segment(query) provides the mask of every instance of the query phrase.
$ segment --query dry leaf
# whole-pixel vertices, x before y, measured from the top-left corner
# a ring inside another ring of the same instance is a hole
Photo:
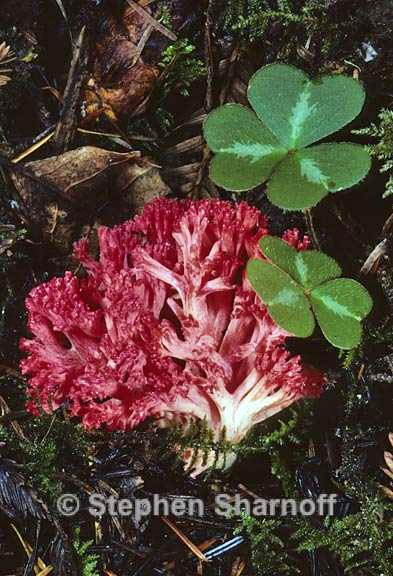
[[[120,153],[89,146],[85,146],[59,155],[24,164],[24,168],[31,173],[34,179],[28,178],[23,174],[15,173],[13,179],[23,199],[27,199],[32,188],[39,184],[49,189],[52,193],[61,195],[68,201],[78,203],[88,202],[88,194],[97,189],[101,189],[103,185],[112,186],[113,169],[117,166],[140,157],[140,152]]]
[[[169,190],[161,179],[158,168],[145,159],[142,159],[139,152],[122,153],[87,146],[41,160],[16,165],[22,167],[22,171],[16,171],[11,174],[16,189],[20,197],[22,213],[30,225],[37,230],[37,234],[51,240],[65,252],[69,251],[71,243],[79,237],[81,228],[87,224],[94,224],[96,213],[105,203],[118,201],[128,206],[129,215],[141,210],[144,204],[156,196],[166,194]]]
[[[159,196],[166,196],[171,190],[162,179],[159,168],[151,164],[134,162],[136,163],[124,165],[118,172],[117,183],[117,188],[131,209],[132,213],[140,213],[146,203]]]

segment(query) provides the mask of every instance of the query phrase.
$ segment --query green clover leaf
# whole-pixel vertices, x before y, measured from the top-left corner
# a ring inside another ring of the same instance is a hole
[[[365,95],[360,83],[352,78],[340,75],[325,76],[313,81],[295,67],[282,64],[272,64],[261,69],[249,80],[248,97],[254,111],[238,104],[227,104],[211,112],[204,123],[204,132],[207,143],[215,155],[211,163],[210,174],[214,182],[229,190],[241,192],[267,181],[267,194],[272,203],[284,209],[300,210],[314,206],[329,193],[349,188],[364,178],[370,169],[371,161],[365,147],[350,143],[331,143],[308,147],[312,144],[342,128],[359,114],[364,104]]]
[[[302,289],[291,277],[278,267],[265,261],[257,259],[254,259],[249,262],[247,269],[248,278],[251,282],[252,286],[268,307],[271,316],[275,322],[289,332],[300,337],[308,337],[313,333],[315,326],[315,322],[313,314],[310,308],[310,304]]]
[[[312,250],[299,252],[281,239],[265,235],[260,242],[260,247],[267,260],[255,259],[250,260],[247,267],[247,276],[254,289],[267,306],[270,314],[275,322],[290,333],[303,338],[311,335],[315,326],[315,317],[325,337],[333,346],[344,349],[351,349],[360,344],[362,332],[361,322],[371,312],[372,300],[366,289],[356,280],[341,278],[342,270],[334,259],[323,253]]]
[[[323,333],[327,340],[335,346],[344,349],[351,349],[355,347],[360,343],[362,330],[361,327],[361,321],[370,313],[372,306],[372,301],[366,289],[359,283],[351,279],[338,278],[320,286],[311,291],[310,299],[313,310]]]

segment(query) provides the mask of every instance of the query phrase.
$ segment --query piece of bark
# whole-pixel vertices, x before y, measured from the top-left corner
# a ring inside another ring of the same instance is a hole
[[[86,115],[84,123],[89,123],[103,113],[113,120],[131,113],[147,96],[153,89],[155,82],[159,75],[158,67],[144,61],[140,44],[146,30],[152,24],[129,6],[127,6],[120,21],[110,12],[103,12],[100,30],[95,47],[95,58],[93,74],[89,80],[85,96],[86,102]]]

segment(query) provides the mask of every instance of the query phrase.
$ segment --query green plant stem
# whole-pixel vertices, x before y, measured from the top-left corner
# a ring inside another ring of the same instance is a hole
[[[304,213],[308,232],[311,238],[313,245],[316,249],[320,251],[321,250],[321,246],[314,226],[314,223],[311,209],[305,209]]]

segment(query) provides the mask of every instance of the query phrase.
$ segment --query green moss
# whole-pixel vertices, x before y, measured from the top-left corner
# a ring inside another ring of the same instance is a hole
[[[367,497],[362,500],[360,511],[340,519],[327,517],[323,526],[319,529],[313,526],[310,521],[304,519],[298,522],[298,527],[292,537],[297,544],[297,552],[312,551],[323,548],[329,550],[341,563],[345,568],[345,573],[351,576],[356,576],[360,574],[367,574],[375,576],[388,576],[393,574],[393,550],[391,543],[393,536],[393,524],[388,518],[392,510],[393,506],[374,497]]]
[[[367,147],[371,155],[375,157],[381,162],[380,173],[386,173],[388,177],[385,188],[385,192],[383,198],[390,197],[393,193],[393,111],[388,109],[382,109],[379,113],[378,117],[379,121],[377,124],[373,123],[368,127],[354,131],[355,134],[367,136],[375,140],[375,144],[369,144]]]
[[[239,0],[230,4],[225,16],[224,23],[225,27],[241,35],[251,41],[255,41],[265,34],[272,23],[277,23],[287,28],[292,24],[299,24],[307,28],[315,26],[318,19],[326,13],[326,9],[317,4],[314,0],[308,0],[300,7],[290,0],[278,0],[274,1],[264,0]]]
[[[47,497],[49,501],[53,501],[62,493],[62,483],[53,476],[56,469],[56,460],[58,457],[58,447],[54,439],[47,439],[41,442],[31,441],[26,442],[21,446],[27,461],[24,469],[27,476],[32,484],[39,492]]]
[[[260,576],[269,575],[276,570],[288,575],[303,573],[301,567],[305,558],[303,553],[321,550],[327,551],[341,563],[347,576],[391,576],[393,572],[393,550],[391,543],[393,536],[393,524],[389,519],[393,505],[382,501],[375,497],[366,497],[360,502],[360,511],[340,519],[328,517],[321,524],[317,519],[290,517],[274,519],[244,517],[238,532],[243,532],[250,541],[252,563]]]
[[[242,525],[237,531],[237,533],[243,532],[248,538],[250,542],[252,563],[257,572],[258,576],[269,576],[273,573],[279,572],[282,574],[298,574],[299,570],[292,562],[290,555],[281,530],[283,523],[282,519],[266,519],[258,520],[249,516],[245,516],[242,521]]]
[[[164,97],[175,90],[183,96],[189,96],[191,85],[206,73],[206,68],[204,62],[198,57],[196,46],[187,39],[179,39],[164,50],[159,65],[165,73],[165,80],[162,88]]]
[[[17,434],[11,426],[0,425],[0,442],[5,442],[2,453],[4,457],[23,463],[27,483],[37,490],[46,501],[53,503],[63,490],[63,485],[58,475],[68,468],[70,475],[73,469],[80,471],[88,470],[89,455],[94,446],[92,442],[93,436],[88,434],[79,424],[63,419],[60,412],[54,416],[44,415],[40,417],[32,417],[22,423],[26,440]]]
[[[167,3],[163,2],[160,4],[158,8],[158,12],[156,16],[156,18],[158,21],[169,29],[172,29],[172,19],[170,6]]]
[[[391,36],[391,19],[390,12],[382,10],[385,0],[366,0],[360,4],[357,0],[337,0],[333,1],[311,0],[220,0],[216,19],[218,34],[229,32],[246,43],[263,41],[262,51],[258,48],[259,53],[263,55],[264,63],[272,62],[278,59],[295,65],[301,63],[316,73],[326,70],[331,71],[332,66],[341,68],[345,59],[362,66],[364,62],[359,49],[362,43],[368,40],[376,47],[382,35]],[[391,59],[390,50],[387,40],[379,51],[380,56],[382,51]]]
[[[169,438],[163,438],[162,449],[163,453],[167,452],[167,446],[177,446],[176,454],[177,456],[177,462],[180,462],[180,455],[184,450],[192,449],[192,456],[189,465],[191,469],[196,462],[202,455],[202,462],[205,463],[212,453],[216,455],[211,467],[211,471],[215,470],[219,457],[224,463],[224,468],[227,455],[235,448],[230,442],[226,441],[225,436],[218,441],[214,439],[213,434],[206,421],[191,421],[186,431],[181,427],[175,427],[168,432]]]
[[[241,466],[241,461],[252,455],[264,456],[267,463],[270,463],[271,472],[279,481],[286,496],[293,497],[297,495],[295,476],[296,467],[307,455],[308,444],[312,417],[312,402],[305,401],[295,407],[287,410],[279,421],[273,418],[254,428],[250,432],[240,443],[236,444],[227,441],[224,435],[219,441],[215,440],[206,422],[192,422],[186,431],[181,427],[175,427],[168,432],[169,438],[165,435],[162,440],[161,457],[168,453],[167,446],[177,446],[177,461],[180,462],[179,454],[188,449],[193,448],[193,460],[190,467],[201,454],[205,460],[214,452],[215,460],[209,472],[214,471],[219,460],[220,468],[225,467],[225,461],[229,454],[236,454]]]
[[[83,541],[81,539],[80,531],[80,527],[75,529],[73,542],[73,546],[79,558],[80,563],[81,567],[81,576],[99,576],[97,569],[98,564],[99,556],[90,552],[89,553],[89,549],[94,542],[93,540]]]

